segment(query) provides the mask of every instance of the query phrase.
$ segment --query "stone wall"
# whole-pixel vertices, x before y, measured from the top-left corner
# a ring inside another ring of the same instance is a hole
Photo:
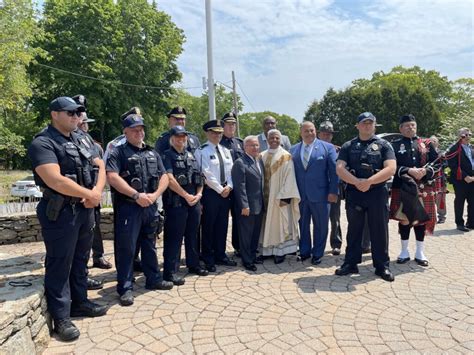
[[[19,243],[26,242],[42,241],[41,228],[35,212],[27,212],[23,213],[18,213],[7,216],[0,217],[0,245]],[[110,208],[105,208],[101,210],[101,230],[103,239],[113,239],[113,210]]]
[[[2,271],[0,277],[0,354],[30,354],[41,353],[49,344],[51,321],[47,309],[46,300],[44,296],[43,275],[42,276],[43,266],[39,263],[29,258],[0,253],[0,267]]]

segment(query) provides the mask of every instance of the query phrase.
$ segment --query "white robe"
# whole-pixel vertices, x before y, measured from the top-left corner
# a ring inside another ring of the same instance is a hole
[[[267,176],[267,169],[265,169],[265,182],[269,181],[269,192],[268,201],[260,238],[260,242],[262,246],[262,253],[264,256],[271,255],[276,255],[280,256],[295,252],[297,251],[299,238],[298,222],[300,217],[299,205],[300,197],[296,181],[294,167],[291,154],[280,147],[275,149],[272,157],[270,169],[270,177]],[[261,155],[264,166],[269,154],[269,149],[261,153]],[[290,204],[280,207],[280,199],[291,199]]]

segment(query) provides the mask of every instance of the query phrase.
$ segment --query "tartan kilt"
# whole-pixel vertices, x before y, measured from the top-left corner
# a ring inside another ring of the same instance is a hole
[[[423,206],[426,212],[430,218],[430,220],[424,223],[420,223],[419,225],[426,225],[426,234],[432,235],[436,224],[436,207],[435,194],[433,193],[436,189],[430,186],[425,186],[423,190],[427,195],[425,196],[419,196],[422,200]],[[399,211],[401,205],[400,190],[399,188],[392,188],[391,194],[390,211],[390,218],[399,221],[403,221],[396,215]]]

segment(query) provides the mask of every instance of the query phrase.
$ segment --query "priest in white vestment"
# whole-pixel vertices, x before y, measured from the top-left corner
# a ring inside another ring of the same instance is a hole
[[[262,256],[274,256],[274,260],[276,264],[283,262],[286,254],[296,253],[299,241],[299,236],[298,223],[300,216],[299,205],[300,197],[297,186],[295,175],[294,167],[291,154],[280,146],[281,133],[277,129],[273,129],[268,132],[268,139],[269,149],[261,153],[261,157],[265,168],[264,177],[264,198],[266,210],[260,241],[262,248]]]

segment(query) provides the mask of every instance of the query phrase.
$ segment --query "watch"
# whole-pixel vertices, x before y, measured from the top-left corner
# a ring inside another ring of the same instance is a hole
[[[132,199],[136,201],[137,199],[138,201],[139,196],[139,192],[134,193],[131,197]]]

